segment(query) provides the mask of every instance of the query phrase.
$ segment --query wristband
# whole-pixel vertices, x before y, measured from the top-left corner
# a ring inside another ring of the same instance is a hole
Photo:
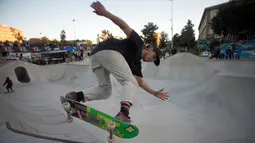
[[[155,97],[157,95],[157,91],[154,91],[153,94]]]

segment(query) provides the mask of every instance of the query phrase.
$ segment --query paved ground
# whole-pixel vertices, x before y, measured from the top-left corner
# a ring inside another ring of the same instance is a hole
[[[148,94],[141,89],[137,89],[134,101],[134,105],[131,109],[131,116],[134,123],[140,128],[140,134],[136,138],[129,140],[116,139],[116,143],[156,143],[165,143],[169,142],[174,143],[255,143],[255,93],[255,61],[210,61],[185,53],[181,53],[163,60],[158,68],[148,63],[143,64],[143,71],[146,81],[154,88],[159,89],[163,88],[171,93],[168,101],[163,102]],[[101,143],[106,142],[108,133],[79,120],[74,120],[74,122],[69,124],[65,122],[65,111],[60,107],[59,97],[69,91],[84,88],[88,88],[96,84],[95,78],[89,67],[82,64],[66,64],[43,66],[41,67],[19,61],[15,61],[0,67],[0,79],[2,82],[7,75],[14,81],[14,86],[15,92],[6,94],[3,88],[0,97],[0,110],[1,116],[0,123],[0,138],[5,142],[57,142],[21,135],[13,132],[6,128],[6,122],[10,124],[9,128],[19,131],[56,139],[90,143]],[[119,109],[119,102],[121,86],[112,77],[113,89],[113,94],[109,99],[102,101],[94,101],[87,104],[114,116]],[[26,68],[31,79],[31,83],[23,84],[17,81],[13,70],[18,66],[22,66]]]

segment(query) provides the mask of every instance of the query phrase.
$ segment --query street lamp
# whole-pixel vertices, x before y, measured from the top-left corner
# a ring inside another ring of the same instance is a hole
[[[75,19],[73,19],[74,32],[74,39],[76,42],[76,38],[75,25]]]
[[[42,33],[40,33],[40,38],[39,38],[41,46],[43,46],[42,37]]]
[[[174,42],[173,41],[173,0],[169,0],[171,1],[171,35],[172,39],[171,42],[172,40],[171,45],[171,49],[173,49]]]

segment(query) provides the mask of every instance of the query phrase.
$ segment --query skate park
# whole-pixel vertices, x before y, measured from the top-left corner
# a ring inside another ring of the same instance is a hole
[[[255,99],[254,95],[255,91],[254,87],[255,83],[255,61],[217,60],[210,60],[188,53],[180,53],[173,56],[161,60],[161,64],[158,68],[149,63],[143,63],[143,72],[145,80],[153,87],[158,90],[162,88],[169,93],[169,99],[164,102],[148,94],[144,91],[138,88],[134,97],[134,104],[130,111],[133,122],[139,129],[139,135],[132,139],[121,139],[116,137],[114,142],[119,143],[153,143],[157,142],[164,143],[168,142],[179,143],[255,143],[255,116],[254,105]],[[0,136],[2,142],[49,142],[73,142],[96,143],[107,143],[107,138],[110,134],[76,118],[72,123],[66,123],[66,114],[60,103],[59,97],[72,90],[77,90],[91,87],[96,84],[96,80],[90,68],[89,59],[85,59],[81,64],[63,64],[40,66],[17,60],[1,66],[1,70],[0,78],[2,82],[8,76],[12,79],[14,92],[6,93],[4,87],[1,88],[0,105],[1,120]],[[95,101],[84,103],[87,105],[114,116],[119,110],[119,105],[121,86],[112,76],[113,93],[111,97],[105,100]],[[16,67],[21,67],[25,68],[29,77],[27,81],[20,82],[15,73]]]

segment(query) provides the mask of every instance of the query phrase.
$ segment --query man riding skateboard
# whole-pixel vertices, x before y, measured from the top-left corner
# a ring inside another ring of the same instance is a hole
[[[143,89],[149,93],[163,100],[168,99],[168,93],[163,92],[163,89],[159,91],[155,91],[149,86],[146,83],[143,79],[141,64],[141,58],[145,62],[154,62],[157,67],[160,63],[160,57],[161,51],[157,48],[150,46],[145,46],[142,40],[138,34],[124,21],[118,17],[109,12],[105,8],[99,1],[91,3],[91,7],[95,10],[94,11],[97,15],[105,17],[111,20],[115,24],[120,27],[127,37],[126,39],[122,40],[111,38],[104,41],[98,44],[91,52],[90,57],[91,65],[92,69],[96,76],[98,82],[98,86],[90,88],[83,91],[73,92],[68,93],[65,97],[80,102],[85,102],[93,100],[97,100],[106,99],[110,97],[112,93],[112,87],[110,78],[110,74],[112,74],[122,86],[121,99],[121,104],[120,112],[114,117],[124,122],[130,123],[129,110],[130,106],[132,106],[132,98],[138,85]]]

